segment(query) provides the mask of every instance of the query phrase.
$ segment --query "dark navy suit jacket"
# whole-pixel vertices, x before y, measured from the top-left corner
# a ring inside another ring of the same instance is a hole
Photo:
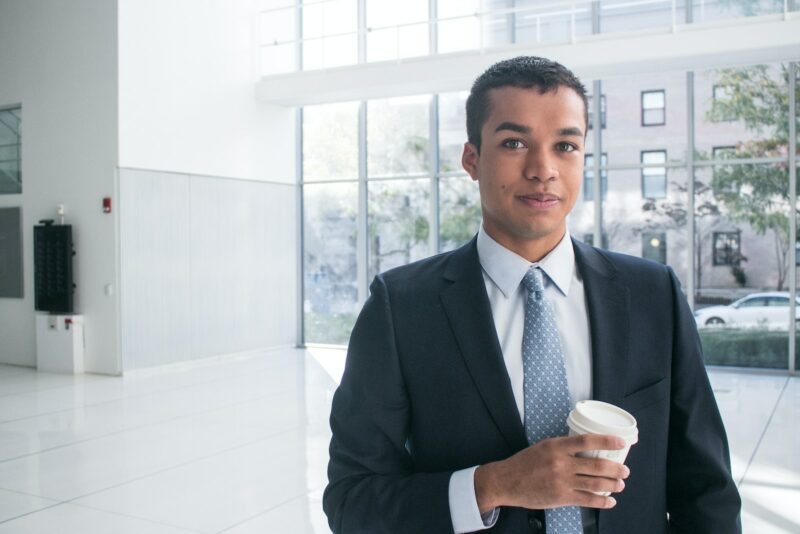
[[[453,533],[448,500],[449,479],[453,471],[506,458],[528,446],[494,327],[474,239],[459,249],[377,275],[351,336],[344,375],[334,397],[330,421],[333,435],[330,447],[329,480],[322,504],[334,533]],[[615,509],[597,511],[598,533],[709,533],[732,534],[740,532],[740,498],[731,476],[728,446],[721,418],[705,371],[694,319],[672,270],[660,264],[596,249],[574,240],[576,264],[584,283],[591,333],[594,398],[628,409],[638,420],[639,440],[625,461],[632,471]],[[528,533],[534,511],[504,507],[491,533]]]

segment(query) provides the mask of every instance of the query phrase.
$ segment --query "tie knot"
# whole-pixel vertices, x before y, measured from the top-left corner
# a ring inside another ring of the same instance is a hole
[[[522,282],[529,293],[540,293],[544,291],[544,280],[541,268],[533,266],[526,272]]]

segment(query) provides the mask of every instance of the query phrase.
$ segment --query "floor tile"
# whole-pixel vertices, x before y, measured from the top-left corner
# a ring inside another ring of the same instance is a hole
[[[33,513],[0,524],[0,534],[51,534],[55,533],[108,534],[188,534],[194,531],[155,523],[137,518],[128,517],[68,504],[62,504]]]
[[[731,455],[731,461],[734,480],[740,482],[745,471],[767,426],[769,418],[787,380],[786,376],[768,375],[747,375],[726,370],[710,370],[709,376],[727,433]]]
[[[0,490],[0,523],[8,520],[17,517],[58,504],[58,501],[51,500],[24,494],[4,490]]]
[[[322,509],[321,492],[315,492],[280,505],[267,512],[224,531],[224,534],[262,534],[268,532],[289,532],[297,534],[332,534]]]
[[[345,361],[345,351],[328,349],[299,350],[287,349],[222,358],[159,369],[140,370],[122,377],[55,375],[0,364],[0,532],[119,532],[154,533],[203,532],[285,532],[304,534],[330,534],[320,501],[326,479],[329,407]],[[800,499],[800,437],[794,421],[800,420],[800,378],[710,369],[709,376],[729,435],[735,477],[742,480],[745,532],[761,534],[800,532],[797,503]]]
[[[126,484],[76,501],[76,503],[114,512],[132,515],[196,530],[213,533],[242,522],[289,500],[323,488],[326,482],[324,471],[316,467],[308,469],[319,464],[308,460],[327,456],[328,429],[304,429],[290,432]]]
[[[30,372],[16,373],[4,376],[0,376],[0,396],[4,395],[40,392],[47,389],[65,386],[73,386],[83,383],[97,380],[101,380],[105,377],[99,375],[87,374],[67,374],[34,372]]]
[[[760,443],[757,451],[740,487],[743,499],[745,532],[775,532],[800,533],[800,459],[798,453],[800,446],[800,376],[789,380]]]
[[[0,396],[0,423],[7,421],[16,420],[37,415],[41,413],[47,413],[40,408],[40,402],[36,395],[22,394],[10,394]],[[52,407],[49,411],[54,411]]]
[[[36,372],[35,368],[24,366],[13,365],[7,364],[0,364],[0,377],[13,375],[17,375],[25,373],[29,373],[31,374]]]
[[[308,348],[307,352],[325,371],[331,379],[338,385],[340,382],[344,369],[346,358],[346,351],[342,349],[322,348]]]
[[[4,423],[0,422],[0,461],[75,443],[121,431],[159,423],[259,398],[277,397],[302,388],[301,384],[310,380],[301,366],[274,366],[270,367],[257,366],[250,369],[241,369],[239,374],[229,374],[210,382],[191,385],[184,383],[179,388],[145,394],[138,390],[136,395],[124,397],[114,401],[88,405]],[[11,396],[16,404],[25,402],[25,396]],[[53,392],[47,390],[41,396],[47,396]],[[4,400],[0,396],[0,407]],[[19,439],[26,436],[30,439]]]
[[[59,500],[68,500],[114,486],[235,447],[305,423],[303,414],[287,407],[304,406],[305,397],[298,398],[298,392],[288,392],[273,398],[265,397],[225,408],[111,435],[0,463],[0,487]]]

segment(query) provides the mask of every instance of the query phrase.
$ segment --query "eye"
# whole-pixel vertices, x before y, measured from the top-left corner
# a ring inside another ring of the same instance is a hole
[[[504,148],[515,149],[520,149],[525,147],[524,143],[518,139],[508,139],[503,141],[502,145]]]
[[[573,144],[565,142],[561,142],[556,145],[556,146],[559,151],[564,152],[572,152],[576,150],[576,148]]]

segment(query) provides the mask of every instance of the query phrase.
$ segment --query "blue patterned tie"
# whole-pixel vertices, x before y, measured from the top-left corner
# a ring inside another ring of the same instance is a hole
[[[543,271],[533,265],[523,278],[523,284],[527,290],[525,309],[525,326],[523,335],[522,350],[524,370],[525,431],[528,444],[534,444],[544,439],[567,435],[568,429],[566,422],[570,409],[569,391],[559,335],[553,311],[544,294]],[[579,534],[583,533],[580,509],[577,505],[545,510],[546,530],[548,534]]]

